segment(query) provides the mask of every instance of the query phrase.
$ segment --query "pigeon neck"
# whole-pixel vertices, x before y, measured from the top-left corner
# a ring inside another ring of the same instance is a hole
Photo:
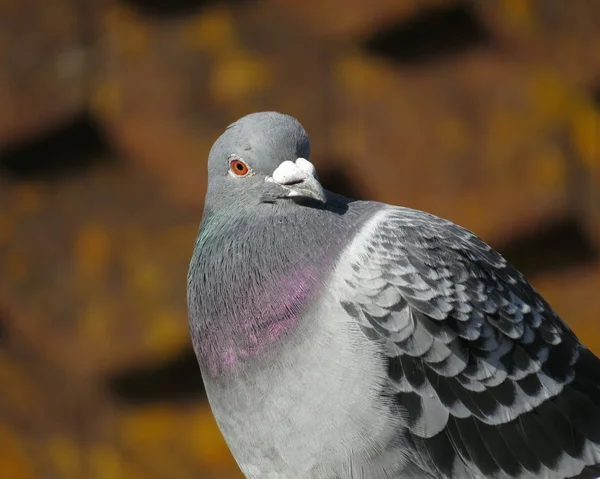
[[[295,330],[302,319],[308,305],[316,299],[346,240],[345,228],[353,223],[348,217],[330,211],[299,208],[289,208],[285,213],[253,217],[209,215],[203,219],[190,269],[189,282],[189,304],[194,346],[202,367],[208,375],[217,375],[234,370],[244,364],[267,354]]]

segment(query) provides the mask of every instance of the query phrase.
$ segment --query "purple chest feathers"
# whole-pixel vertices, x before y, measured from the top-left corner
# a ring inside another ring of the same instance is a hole
[[[298,268],[291,267],[285,272],[270,274],[268,278],[261,278],[256,271],[241,271],[241,275],[221,276],[217,278],[203,278],[208,283],[198,289],[196,298],[192,298],[198,307],[198,321],[195,325],[193,336],[195,350],[204,371],[212,377],[217,377],[223,374],[234,372],[251,361],[259,360],[273,350],[293,332],[320,292],[317,286],[321,282],[316,269],[303,266]]]

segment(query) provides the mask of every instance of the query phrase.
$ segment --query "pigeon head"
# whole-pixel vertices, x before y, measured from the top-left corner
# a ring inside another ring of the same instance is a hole
[[[235,208],[254,207],[259,204],[276,204],[283,206],[299,203],[310,204],[322,204],[326,202],[326,195],[317,178],[314,166],[309,162],[310,152],[310,145],[308,137],[302,125],[293,117],[275,112],[260,112],[245,116],[229,126],[217,140],[210,151],[208,166],[209,173],[207,203],[217,201],[222,209],[226,203]]]

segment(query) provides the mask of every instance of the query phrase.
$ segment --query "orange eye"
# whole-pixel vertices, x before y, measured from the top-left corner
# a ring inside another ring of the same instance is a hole
[[[242,161],[238,159],[235,159],[231,160],[230,165],[231,170],[235,175],[240,176],[244,176],[248,174],[249,173],[249,169],[247,165]]]

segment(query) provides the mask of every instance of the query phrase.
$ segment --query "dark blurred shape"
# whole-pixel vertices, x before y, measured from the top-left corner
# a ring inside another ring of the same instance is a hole
[[[594,89],[592,93],[592,97],[597,106],[600,108],[600,80],[597,85]]]
[[[363,199],[361,192],[353,174],[342,167],[344,163],[343,161],[335,161],[332,166],[324,168],[322,172],[319,172],[319,180],[324,188],[335,193],[354,199]]]
[[[8,339],[7,334],[8,333],[6,325],[6,313],[0,306],[0,346]]]
[[[0,174],[17,179],[25,180],[38,178],[51,179],[81,173],[94,164],[101,161],[105,161],[115,156],[110,154],[110,149],[104,136],[96,123],[87,113],[66,124],[26,142],[22,142],[3,150],[0,154]]]
[[[371,37],[364,42],[364,47],[371,53],[382,55],[393,61],[402,64],[416,65],[429,61],[434,61],[442,57],[460,53],[477,46],[490,44],[490,36],[470,6],[465,4],[458,4],[423,9],[407,20],[394,24]]]
[[[196,401],[204,398],[205,394],[196,357],[193,350],[189,348],[181,352],[175,357],[165,362],[147,365],[138,368],[122,371],[108,380],[109,389],[119,402],[134,404],[145,404],[159,402],[169,402]]]
[[[583,225],[574,217],[565,217],[552,222],[542,227],[533,234],[518,236],[503,246],[498,247],[499,251],[504,255],[506,259],[529,278],[538,275],[556,273],[574,266],[590,264],[598,259],[599,255],[585,232]]]
[[[132,7],[139,12],[147,16],[163,18],[171,18],[184,17],[196,13],[202,9],[217,3],[236,3],[244,2],[250,0],[229,0],[225,2],[221,0],[118,0],[118,3]]]

